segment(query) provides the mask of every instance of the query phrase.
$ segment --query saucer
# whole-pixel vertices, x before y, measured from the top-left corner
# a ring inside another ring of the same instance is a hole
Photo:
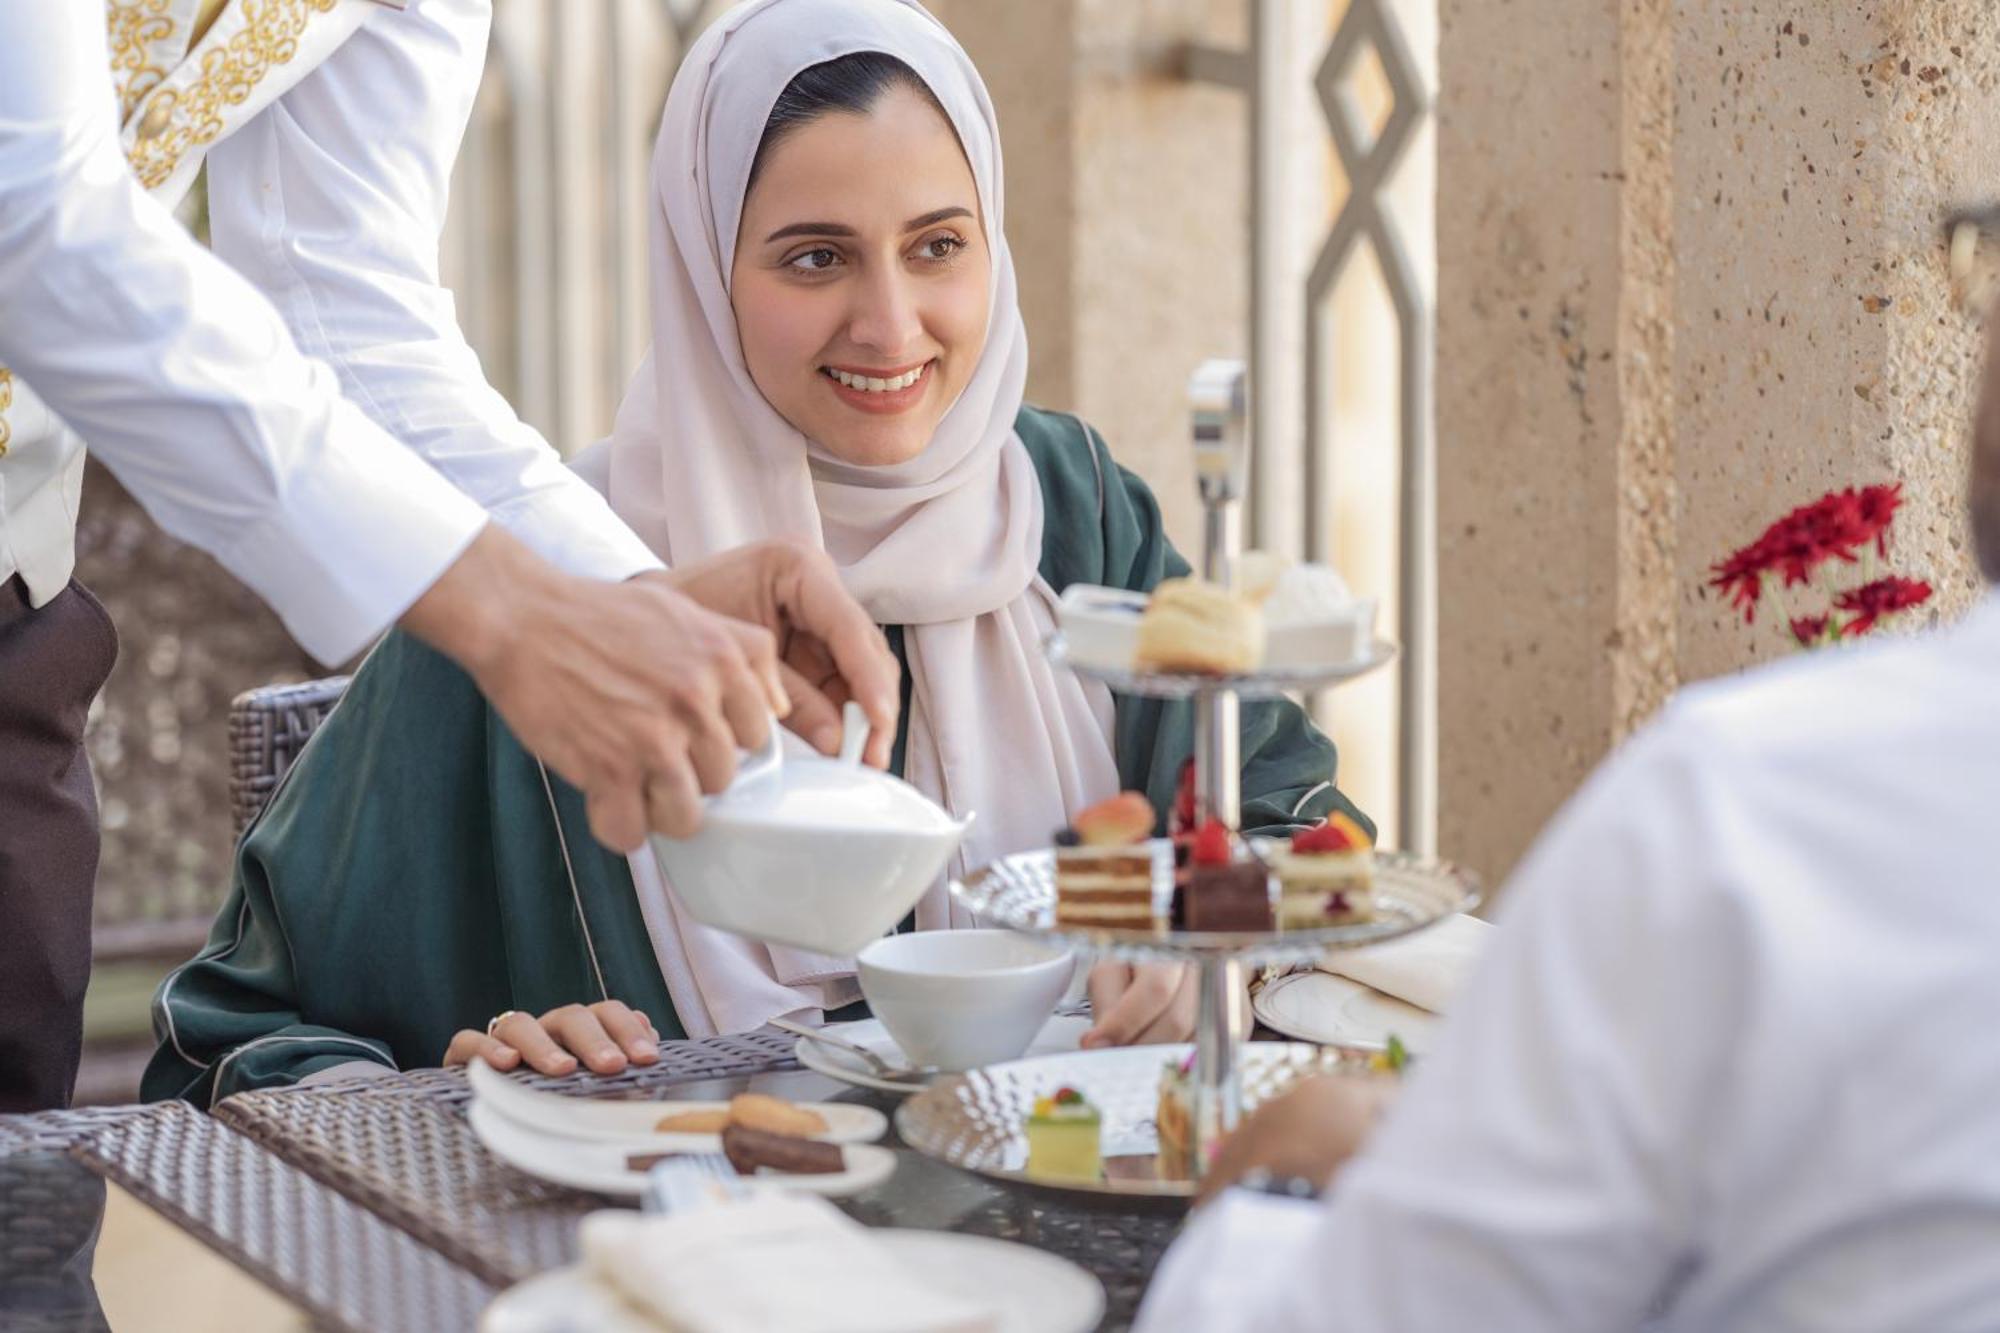
[[[919,1091],[923,1084],[890,1082],[874,1077],[859,1057],[800,1037],[795,1048],[795,1057],[803,1067],[850,1085],[899,1094]],[[1057,1016],[1049,1019],[1023,1056],[1044,1055],[1076,1050],[1093,1021],[1087,1016]],[[872,1050],[892,1065],[906,1064],[906,1058],[878,1020],[869,1020],[829,1025],[824,1031]]]

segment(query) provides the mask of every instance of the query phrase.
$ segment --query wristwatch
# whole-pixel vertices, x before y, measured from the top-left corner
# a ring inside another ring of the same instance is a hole
[[[1306,1177],[1294,1175],[1278,1175],[1263,1167],[1254,1167],[1244,1173],[1235,1183],[1235,1187],[1256,1193],[1308,1202],[1318,1200],[1323,1192],[1322,1184]]]

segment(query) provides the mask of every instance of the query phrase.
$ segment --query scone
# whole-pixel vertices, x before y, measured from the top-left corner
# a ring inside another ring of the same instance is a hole
[[[1139,626],[1135,662],[1143,670],[1231,674],[1255,670],[1262,662],[1265,633],[1260,610],[1203,581],[1190,578],[1164,581],[1156,589]]]

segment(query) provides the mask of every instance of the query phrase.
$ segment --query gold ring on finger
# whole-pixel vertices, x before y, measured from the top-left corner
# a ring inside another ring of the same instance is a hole
[[[508,1009],[491,1018],[486,1025],[485,1030],[487,1036],[492,1037],[499,1025],[522,1011],[515,1009]]]

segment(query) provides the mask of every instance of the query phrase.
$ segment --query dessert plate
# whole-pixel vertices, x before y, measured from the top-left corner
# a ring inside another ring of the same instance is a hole
[[[973,1235],[903,1229],[877,1229],[869,1234],[905,1267],[921,1274],[940,1290],[974,1300],[994,1310],[999,1317],[993,1333],[1085,1333],[1097,1327],[1105,1310],[1105,1293],[1097,1278],[1071,1262],[1022,1244]],[[480,1333],[660,1333],[660,1326],[579,1265],[571,1265],[536,1276],[499,1294],[481,1318]]]
[[[1278,977],[1259,989],[1252,998],[1252,1011],[1257,1020],[1275,1031],[1304,1041],[1378,1049],[1385,1048],[1391,1035],[1397,1036],[1412,1054],[1423,1055],[1433,1047],[1439,1016],[1349,979],[1317,970],[1305,970]]]
[[[794,1054],[802,1067],[855,1086],[899,1094],[919,1091],[920,1085],[885,1081],[874,1077],[860,1058],[828,1046],[802,1038],[797,1043]],[[1050,1018],[1022,1057],[1075,1051],[1084,1033],[1093,1025],[1089,1017],[1061,1016]],[[906,1065],[907,1059],[879,1020],[870,1020],[830,1025],[825,1031],[872,1050],[893,1066]]]
[[[511,1119],[489,1102],[475,1101],[468,1109],[468,1119],[475,1136],[492,1154],[519,1170],[552,1183],[617,1198],[638,1199],[646,1190],[647,1172],[629,1167],[628,1156],[667,1150],[655,1145],[677,1136],[653,1136],[624,1140],[584,1140],[549,1134]],[[895,1155],[889,1150],[872,1144],[845,1145],[846,1171],[819,1175],[761,1173],[741,1180],[752,1188],[769,1188],[843,1197],[864,1191],[887,1180],[895,1171]],[[713,1136],[678,1136],[684,1138],[715,1144]]]
[[[476,1104],[485,1104],[516,1123],[539,1132],[583,1141],[615,1142],[630,1152],[718,1152],[719,1134],[657,1132],[654,1127],[664,1116],[686,1112],[727,1110],[727,1102],[627,1100],[578,1097],[528,1088],[476,1058],[467,1069]],[[878,1141],[889,1127],[886,1117],[873,1107],[844,1103],[798,1103],[827,1121],[828,1131],[810,1137],[846,1144]]]

